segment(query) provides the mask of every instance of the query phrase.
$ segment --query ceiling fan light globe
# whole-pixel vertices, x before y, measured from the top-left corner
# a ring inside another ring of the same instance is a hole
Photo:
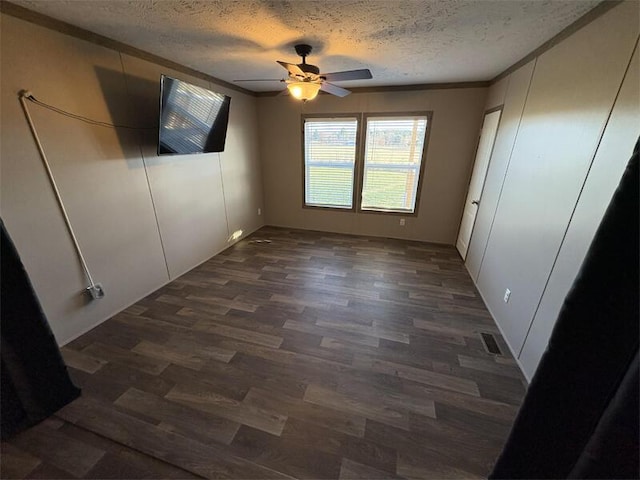
[[[303,101],[312,100],[317,96],[320,89],[320,84],[316,83],[306,82],[294,82],[287,84],[290,94],[295,98]]]

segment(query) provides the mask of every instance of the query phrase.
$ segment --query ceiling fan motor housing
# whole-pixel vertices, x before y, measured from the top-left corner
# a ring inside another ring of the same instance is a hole
[[[317,66],[306,63],[306,57],[312,52],[312,47],[307,44],[299,44],[294,46],[296,53],[302,57],[302,63],[297,65],[281,61],[276,62],[288,71],[288,79],[277,80],[287,84],[287,89],[290,90],[293,96],[304,101],[312,99],[317,95],[319,90],[340,97],[348,95],[350,91],[328,82],[367,79],[372,79],[371,72],[367,69],[353,70],[320,74],[320,70]],[[240,81],[274,81],[277,79],[260,79],[258,80],[237,80]]]
[[[305,44],[299,44],[294,47],[296,52],[299,56],[303,57],[303,59],[311,53],[312,49],[311,45]]]
[[[306,63],[306,57],[311,53],[312,49],[311,45],[305,44],[299,44],[294,47],[297,54],[302,57],[302,63],[297,65],[303,72],[318,75],[320,71],[317,66]]]

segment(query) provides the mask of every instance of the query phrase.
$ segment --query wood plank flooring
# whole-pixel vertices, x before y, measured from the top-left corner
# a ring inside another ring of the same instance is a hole
[[[83,388],[83,396],[46,421],[2,444],[1,478],[228,478],[251,479],[290,478],[348,479],[403,478],[485,478],[502,447],[525,391],[525,381],[510,354],[494,357],[484,349],[479,332],[494,334],[503,352],[509,352],[453,247],[441,245],[266,227],[145,298],[61,349],[74,381]],[[255,239],[269,239],[272,243],[254,243]]]

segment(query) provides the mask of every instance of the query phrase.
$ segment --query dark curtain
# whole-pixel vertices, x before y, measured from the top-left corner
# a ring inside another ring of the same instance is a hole
[[[545,353],[531,383],[508,440],[489,478],[494,479],[551,478],[639,478],[638,352],[639,340],[639,184],[638,158],[639,138],[630,161],[596,234],[580,271],[562,307]]]
[[[21,430],[41,421],[80,395],[80,391],[71,381],[54,337],[17,252],[5,228],[4,223],[0,220],[1,230],[0,256],[1,266],[0,278],[1,324],[0,376],[1,386],[0,394],[1,404],[1,435],[4,440]]]

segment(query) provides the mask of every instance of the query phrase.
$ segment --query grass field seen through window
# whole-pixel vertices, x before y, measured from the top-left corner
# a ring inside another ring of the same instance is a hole
[[[306,177],[306,203],[312,205],[340,206],[348,208],[352,207],[353,187],[353,165],[354,147],[349,146],[319,144],[312,150],[315,154],[313,158],[308,159]],[[400,210],[410,208],[413,182],[417,181],[419,164],[415,162],[407,162],[406,149],[397,150],[392,147],[376,147],[376,158],[369,161],[364,177],[366,188],[362,204],[363,208],[385,205],[389,209]]]

